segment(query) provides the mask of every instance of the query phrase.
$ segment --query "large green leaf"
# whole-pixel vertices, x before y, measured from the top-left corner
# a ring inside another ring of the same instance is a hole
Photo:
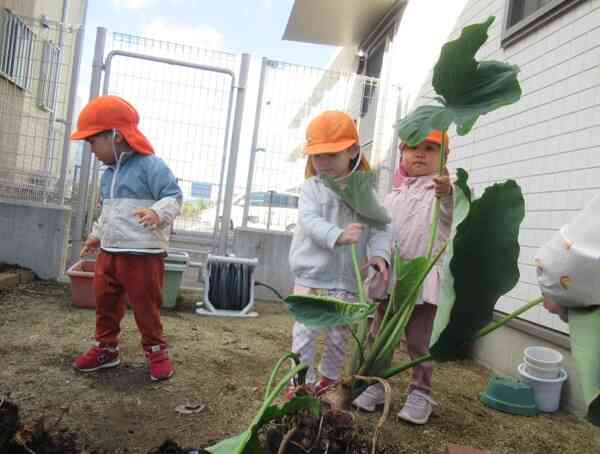
[[[355,171],[346,179],[346,185],[343,187],[333,178],[326,175],[321,176],[325,185],[338,194],[346,204],[352,208],[359,216],[362,220],[373,227],[382,228],[391,221],[385,209],[379,203],[374,191],[375,175],[373,172],[361,171]]]
[[[519,70],[517,66],[497,61],[486,61],[478,62],[475,58],[476,53],[486,41],[488,37],[487,31],[494,20],[493,15],[484,22],[465,27],[458,39],[450,41],[443,46],[438,61],[434,67],[432,84],[439,97],[435,98],[442,104],[438,106],[422,106],[399,122],[397,126],[399,135],[406,144],[415,145],[422,142],[433,129],[447,130],[451,123],[456,123],[458,135],[466,135],[480,116],[519,100],[521,95],[521,90],[517,77]]]
[[[600,307],[593,310],[583,309],[569,309],[569,326],[571,345],[571,349],[575,358],[578,379],[582,387],[584,400],[587,406],[587,420],[600,427],[600,337],[598,333],[600,325]]]
[[[440,300],[433,331],[430,352],[434,359],[441,361],[455,358],[466,342],[470,341],[480,329],[492,321],[493,309],[498,299],[515,286],[519,279],[518,258],[520,249],[518,242],[519,227],[524,216],[524,200],[519,186],[511,180],[487,188],[481,198],[472,201],[469,208],[470,193],[467,186],[467,173],[460,168],[454,194],[455,207],[450,248],[445,261]]]
[[[368,350],[367,356],[359,371],[359,375],[372,376],[378,376],[389,367],[395,348],[399,345],[423,283],[432,265],[426,257],[418,257],[409,261],[404,260],[396,256],[394,262],[395,283],[390,304],[387,309],[384,319],[381,323],[378,334]]]
[[[232,454],[236,453],[251,454],[264,454],[265,452],[259,445],[256,436],[259,430],[266,424],[272,420],[283,416],[296,413],[303,410],[307,410],[317,417],[320,415],[320,400],[308,396],[295,397],[282,406],[272,405],[266,408],[256,423],[251,426],[244,432],[233,437],[224,440],[213,446],[205,449],[212,454]]]
[[[329,327],[352,324],[364,319],[376,310],[376,304],[349,303],[345,301],[333,298],[301,294],[293,294],[286,297],[284,301],[294,316],[296,320],[310,327]]]
[[[441,333],[448,324],[456,295],[454,289],[454,278],[450,270],[450,264],[454,251],[454,241],[451,240],[456,237],[457,227],[463,223],[469,213],[471,202],[471,193],[467,183],[468,176],[465,170],[460,167],[457,171],[457,179],[454,184],[453,197],[453,216],[450,234],[446,253],[446,257],[443,264],[443,272],[440,293],[440,304],[438,304],[431,337],[431,345],[436,343]]]

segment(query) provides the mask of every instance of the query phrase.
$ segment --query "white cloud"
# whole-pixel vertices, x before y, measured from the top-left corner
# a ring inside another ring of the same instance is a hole
[[[258,4],[259,8],[267,10],[271,10],[272,8],[272,0],[258,0]]]
[[[193,27],[189,26],[169,25],[157,19],[145,26],[143,30],[143,36],[159,40],[174,42],[216,50],[222,50],[224,46],[224,35],[212,27],[205,25],[201,25]],[[138,2],[144,0],[134,0]]]
[[[113,6],[121,10],[121,8],[133,10],[139,10],[156,4],[158,0],[112,0]]]

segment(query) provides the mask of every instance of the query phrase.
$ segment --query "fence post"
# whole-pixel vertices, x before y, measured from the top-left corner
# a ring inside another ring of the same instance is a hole
[[[255,165],[256,153],[260,150],[264,151],[264,148],[257,148],[258,136],[259,132],[262,109],[266,70],[268,63],[268,59],[263,56],[261,67],[256,109],[255,115],[250,158],[244,204],[242,223],[243,228],[247,227],[248,218],[250,203],[250,197],[252,186]]]
[[[71,264],[77,261],[82,244],[82,237],[84,220],[88,198],[88,182],[90,174],[90,167],[92,160],[89,144],[85,141],[82,161],[79,188],[79,201],[72,233],[71,252]],[[94,56],[92,70],[89,101],[98,96],[100,89],[100,85],[104,62],[104,53],[107,33],[107,29],[103,27],[98,27],[97,29]]]
[[[225,193],[223,204],[223,213],[219,235],[218,251],[219,255],[225,255],[227,250],[227,246],[231,215],[231,208],[233,200],[236,173],[236,169],[238,156],[245,97],[250,59],[250,54],[242,54],[240,70],[240,75],[237,89],[236,104],[234,116],[231,143],[231,151],[229,159]]]
[[[64,126],[63,144],[61,166],[60,174],[58,183],[59,191],[59,205],[64,203],[66,179],[68,169],[71,143],[70,142],[70,137],[73,121],[80,70],[82,50],[85,33],[85,29],[83,25],[86,21],[88,0],[85,0],[83,6],[82,24],[76,32],[77,34],[75,41],[73,64],[71,74],[69,92],[67,103],[67,113]]]

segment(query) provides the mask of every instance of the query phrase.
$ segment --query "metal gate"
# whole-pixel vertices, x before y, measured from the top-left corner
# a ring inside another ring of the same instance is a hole
[[[113,49],[103,58],[107,30],[100,28],[97,35],[90,98],[99,95],[102,72],[105,76],[101,93],[122,96],[132,103],[140,113],[140,128],[153,144],[156,154],[167,163],[177,178],[184,194],[182,213],[174,223],[174,239],[189,243],[200,244],[207,250],[218,248],[225,253],[229,223],[223,223],[221,217],[227,218],[227,206],[231,204],[233,189],[225,190],[227,162],[230,168],[236,164],[244,96],[238,92],[245,87],[248,62],[248,57],[207,50],[156,40],[115,33],[112,40]],[[83,153],[81,188],[85,202],[79,205],[75,221],[73,237],[73,255],[79,250],[80,232],[91,229],[96,206],[100,165],[89,153]],[[233,184],[234,178],[226,178]],[[228,149],[236,151],[229,155]],[[212,66],[205,62],[216,62]]]
[[[360,132],[364,152],[368,155],[373,141],[377,104],[381,97],[377,91],[378,79],[360,75],[316,68],[267,59],[263,59],[262,63],[246,191],[243,204],[242,225],[249,227],[273,230],[292,231],[296,226],[300,186],[304,179],[305,160],[303,154],[306,126],[313,117],[326,110],[339,110],[348,113],[356,122]]]
[[[375,134],[378,108],[385,99],[378,89],[379,80],[365,76],[293,64],[264,58],[260,65],[260,76],[251,88],[256,104],[255,115],[247,123],[252,132],[251,142],[242,147],[239,171],[247,175],[246,185],[235,186],[245,94],[250,63],[249,55],[236,56],[232,54],[117,33],[112,34],[112,49],[105,58],[106,29],[98,28],[90,99],[101,93],[119,95],[129,100],[140,112],[142,130],[154,145],[157,155],[163,158],[176,175],[184,193],[183,213],[175,221],[172,245],[192,251],[201,248],[203,254],[216,250],[221,255],[226,254],[230,229],[239,227],[291,231],[296,225],[299,192],[304,176],[305,160],[302,155],[306,125],[312,117],[325,110],[344,110],[357,122],[365,154],[369,155]],[[78,205],[73,232],[73,255],[80,249],[82,231],[91,229],[98,187],[99,163],[90,166],[91,153],[83,153],[80,190],[84,203]]]

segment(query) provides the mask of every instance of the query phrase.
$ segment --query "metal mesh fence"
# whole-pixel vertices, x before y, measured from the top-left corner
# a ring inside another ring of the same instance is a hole
[[[59,202],[62,190],[59,186],[64,134],[68,95],[74,54],[73,50],[76,35],[79,31],[45,19],[31,19],[16,15],[0,7],[0,198],[43,203]]]
[[[156,154],[167,163],[177,178],[184,193],[183,214],[177,218],[174,229],[189,232],[212,231],[217,218],[217,206],[222,199],[223,174],[226,163],[226,146],[229,134],[228,127],[232,97],[233,80],[230,75],[207,70],[119,55],[115,55],[111,60],[107,94],[122,96],[134,105],[141,115],[140,128],[154,146]],[[239,56],[228,53],[119,33],[113,33],[110,49],[231,70],[235,75],[239,68]]]
[[[266,59],[266,67],[258,128],[254,171],[249,194],[248,227],[292,231],[296,224],[299,192],[303,180],[306,161],[303,155],[306,126],[313,117],[326,110],[338,110],[346,112],[357,122],[364,151],[368,155],[374,132],[375,111],[379,98],[377,90],[378,79],[355,74],[338,72]]]

